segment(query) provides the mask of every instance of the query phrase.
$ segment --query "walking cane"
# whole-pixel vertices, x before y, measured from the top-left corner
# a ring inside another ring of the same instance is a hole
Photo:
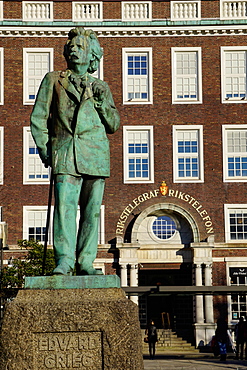
[[[42,276],[44,276],[45,272],[45,266],[47,250],[48,238],[49,232],[50,218],[51,210],[52,192],[54,176],[53,174],[53,170],[51,168],[50,181],[49,191],[48,202],[47,215],[46,224],[46,228],[44,244],[43,265],[42,263]]]

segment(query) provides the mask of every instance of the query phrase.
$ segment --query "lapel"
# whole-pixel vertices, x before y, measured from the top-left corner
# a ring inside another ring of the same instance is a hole
[[[59,82],[63,87],[63,88],[69,92],[75,97],[78,104],[82,105],[83,102],[88,99],[92,97],[93,97],[92,88],[91,89],[91,84],[94,80],[94,79],[91,75],[87,73],[87,78],[88,82],[82,98],[80,94],[76,89],[72,82],[70,81],[69,76],[73,73],[69,70],[67,70],[61,72],[59,78]]]
[[[81,103],[80,102],[80,95],[79,93],[74,86],[70,80],[69,77],[71,74],[71,70],[61,71],[58,82],[63,86],[63,88],[71,94],[76,98],[77,104]]]

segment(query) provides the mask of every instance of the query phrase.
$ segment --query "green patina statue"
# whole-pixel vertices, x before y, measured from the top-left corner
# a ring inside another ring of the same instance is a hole
[[[109,142],[106,134],[113,134],[119,127],[120,119],[107,83],[90,75],[97,70],[99,61],[103,54],[96,35],[93,31],[78,27],[70,31],[64,49],[64,54],[69,68],[64,71],[58,71],[47,73],[40,86],[31,116],[31,131],[39,152],[40,158],[46,167],[51,166],[54,174],[54,190],[55,194],[54,219],[54,247],[56,267],[53,272],[54,276],[60,274],[64,275],[71,274],[76,262],[77,275],[88,275],[103,274],[98,270],[94,269],[93,264],[97,254],[98,236],[98,224],[106,177],[110,176],[110,165]],[[78,231],[76,222],[78,202],[80,202],[80,219]]]

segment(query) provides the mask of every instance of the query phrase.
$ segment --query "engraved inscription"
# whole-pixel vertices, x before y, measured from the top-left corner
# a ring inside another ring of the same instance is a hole
[[[66,332],[62,333],[38,333],[34,334],[34,367],[40,370],[54,369],[65,369],[70,370],[79,369],[102,370],[102,341],[101,332]]]

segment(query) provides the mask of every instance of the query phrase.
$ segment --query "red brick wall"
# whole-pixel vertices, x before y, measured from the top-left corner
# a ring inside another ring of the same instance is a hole
[[[120,20],[122,16],[121,15],[121,2],[104,2],[103,5],[103,19],[106,20],[112,19],[116,19]]]
[[[22,2],[14,1],[4,1],[3,4],[3,18],[6,19],[15,19],[22,18]]]
[[[54,2],[53,8],[54,14],[54,20],[56,19],[71,20],[72,18],[72,2],[70,1],[67,1],[63,2]]]
[[[220,1],[210,0],[202,0],[201,3],[201,17],[204,18],[219,18],[220,16]]]
[[[122,128],[115,134],[110,137],[112,158],[111,159],[111,178],[107,179],[104,203],[106,207],[105,214],[106,243],[114,238],[117,220],[124,209],[132,200],[142,193],[158,188],[162,180],[166,180],[169,187],[189,194],[201,203],[212,219],[217,241],[224,241],[224,220],[223,207],[224,203],[247,203],[246,183],[222,183],[222,153],[221,130],[222,124],[247,123],[246,104],[221,104],[220,46],[234,45],[239,46],[247,44],[247,35],[234,36],[135,37],[100,37],[101,45],[104,49],[104,78],[110,85],[116,105],[120,113],[122,125],[153,125],[155,144],[155,183],[124,185],[122,165]],[[22,127],[28,125],[32,106],[23,106],[23,47],[54,47],[54,69],[65,69],[65,62],[62,55],[65,38],[39,37],[1,37],[1,45],[4,49],[5,104],[0,106],[1,126],[5,126],[4,181],[0,194],[0,203],[3,207],[3,219],[8,223],[9,233],[9,243],[13,244],[22,237],[22,205],[43,205],[47,203],[48,185],[23,185],[23,168]],[[172,145],[172,125],[203,125],[205,180],[203,184],[173,184]],[[135,105],[127,106],[122,104],[122,47],[153,47],[153,79],[154,105]],[[203,104],[172,104],[171,89],[171,47],[202,47]],[[71,19],[71,2],[54,2],[55,17]],[[9,2],[4,1],[5,18],[21,17],[21,2]],[[104,2],[104,18],[120,18],[120,2]],[[170,17],[169,2],[153,2],[153,17]],[[217,17],[218,1],[202,1],[204,16]],[[169,201],[160,197],[152,201],[143,203],[134,213],[155,202]],[[195,218],[200,228],[205,229],[202,220],[194,211]],[[192,208],[184,202],[180,205],[193,213]],[[130,216],[127,223],[131,221],[133,216]]]
[[[224,262],[214,262],[213,265],[212,269],[212,273],[213,285],[216,286],[222,286],[226,285],[226,263]]]

